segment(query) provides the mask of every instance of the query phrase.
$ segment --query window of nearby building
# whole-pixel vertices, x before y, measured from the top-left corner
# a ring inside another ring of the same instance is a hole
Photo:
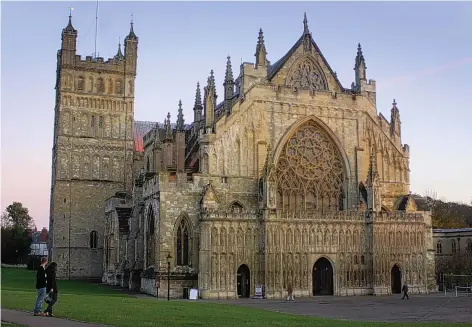
[[[467,239],[467,247],[466,247],[468,252],[472,252],[472,239]]]
[[[457,247],[456,242],[457,241],[453,240],[451,242],[451,249],[452,253],[456,253]]]
[[[92,231],[90,234],[90,248],[95,249],[97,248],[98,244],[98,233],[96,231]]]
[[[442,244],[440,240],[438,243],[437,241],[436,248],[436,252],[437,254],[441,254],[442,252]]]

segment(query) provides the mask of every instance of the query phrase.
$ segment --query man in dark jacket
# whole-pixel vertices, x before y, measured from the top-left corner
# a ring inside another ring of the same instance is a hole
[[[42,303],[44,299],[46,296],[46,278],[45,267],[47,263],[47,258],[42,256],[41,260],[41,264],[38,269],[36,275],[36,282],[37,296],[36,303],[34,309],[34,315],[37,316],[44,316],[47,314],[42,313]]]
[[[408,290],[408,284],[405,282],[402,288],[403,295],[402,299],[404,299],[406,297],[408,299],[409,299]]]
[[[48,316],[53,317],[53,307],[57,300],[58,291],[56,279],[56,274],[57,266],[56,262],[51,262],[48,266],[46,270],[47,280],[46,292],[50,295],[50,301],[47,301],[48,305],[45,311],[44,311]]]

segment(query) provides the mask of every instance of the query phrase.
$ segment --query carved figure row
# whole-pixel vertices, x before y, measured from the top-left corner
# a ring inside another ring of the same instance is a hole
[[[62,89],[67,90],[81,92],[108,94],[125,96],[125,91],[127,96],[133,95],[134,91],[134,84],[133,80],[128,80],[126,90],[123,82],[123,78],[109,77],[108,78],[83,75],[74,76],[74,75],[65,72],[62,77]]]
[[[398,226],[388,226],[390,227],[376,229],[374,233],[374,250],[378,251],[381,250],[389,252],[410,252],[416,248],[422,249],[425,245],[425,231],[420,227],[414,227],[410,230],[407,228],[398,228]],[[397,231],[392,231],[392,229],[396,229]]]
[[[59,169],[59,178],[64,179],[74,178],[81,179],[107,180],[114,181],[122,181],[124,177],[123,174],[123,158],[119,156],[110,157],[106,156],[101,156],[97,154],[93,155],[74,153],[71,155],[66,152],[59,152],[57,159],[60,164]]]
[[[110,111],[125,112],[132,113],[134,109],[133,102],[131,101],[127,101],[111,99],[107,99],[91,97],[79,97],[71,95],[61,95],[61,105],[64,107],[77,107],[81,109],[101,109]]]
[[[127,138],[132,138],[133,121],[132,116],[129,116],[126,122],[125,117],[113,115],[99,115],[92,113],[81,112],[81,113],[65,111],[61,115],[61,122],[62,132],[67,135],[94,137],[119,138],[124,138],[126,133]]]
[[[361,252],[370,248],[370,244],[366,238],[365,230],[362,226],[354,227],[339,226],[338,224],[324,224],[320,225],[305,225],[298,228],[287,227],[268,228],[267,233],[267,251],[278,251],[275,249],[282,249],[283,252],[293,251],[294,252],[315,252],[315,247],[323,247],[334,246],[339,247],[339,250],[347,249],[353,252]]]
[[[237,266],[243,262],[253,269],[250,272],[252,276],[256,276],[259,272],[260,263],[258,254],[250,251],[241,251],[237,252],[233,252],[225,254],[220,254],[213,252],[211,256],[211,272],[210,276],[211,282],[211,290],[228,290],[232,291],[236,290],[237,272]]]

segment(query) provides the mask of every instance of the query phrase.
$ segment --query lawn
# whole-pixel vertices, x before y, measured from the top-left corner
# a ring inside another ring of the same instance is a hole
[[[69,318],[119,327],[156,326],[175,327],[179,326],[232,327],[246,326],[251,327],[284,327],[288,326],[293,327],[372,327],[376,326],[387,327],[411,327],[416,326],[440,327],[466,326],[462,324],[406,323],[372,323],[345,321],[339,321],[310,317],[285,314],[239,306],[235,306],[213,303],[178,301],[160,301],[143,298],[139,299],[113,290],[109,287],[76,281],[59,281],[59,300],[55,307],[55,316],[63,318]],[[2,301],[2,308],[26,310],[31,311],[33,306],[36,293],[34,288],[35,278],[34,272],[16,268],[2,268],[1,273],[2,287],[1,291]]]

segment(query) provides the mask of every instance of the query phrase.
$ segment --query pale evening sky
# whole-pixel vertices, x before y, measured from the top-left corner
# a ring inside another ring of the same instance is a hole
[[[211,69],[215,71],[218,95],[223,95],[222,85],[227,54],[231,55],[236,78],[240,61],[253,62],[259,28],[263,28],[269,60],[274,63],[291,48],[303,31],[303,12],[307,12],[308,21],[313,37],[345,87],[349,87],[354,78],[353,66],[358,41],[362,44],[367,66],[367,77],[377,81],[377,110],[389,119],[392,100],[397,100],[402,122],[402,142],[411,145],[411,188],[413,192],[436,191],[438,196],[449,200],[469,202],[472,197],[472,128],[472,106],[469,98],[472,90],[472,2],[192,2],[101,2],[99,10],[98,53],[107,59],[116,53],[119,38],[123,39],[129,31],[130,14],[134,13],[135,31],[139,38],[135,109],[135,120],[163,121],[169,110],[175,120],[178,101],[182,99],[186,121],[191,123],[196,81],[204,85]],[[60,46],[61,31],[67,24],[69,6],[73,6],[73,25],[78,31],[78,53],[84,56],[94,52],[95,2],[3,2],[1,22],[1,200],[2,210],[14,201],[20,201],[29,209],[38,227],[48,226],[56,69],[56,53]]]

